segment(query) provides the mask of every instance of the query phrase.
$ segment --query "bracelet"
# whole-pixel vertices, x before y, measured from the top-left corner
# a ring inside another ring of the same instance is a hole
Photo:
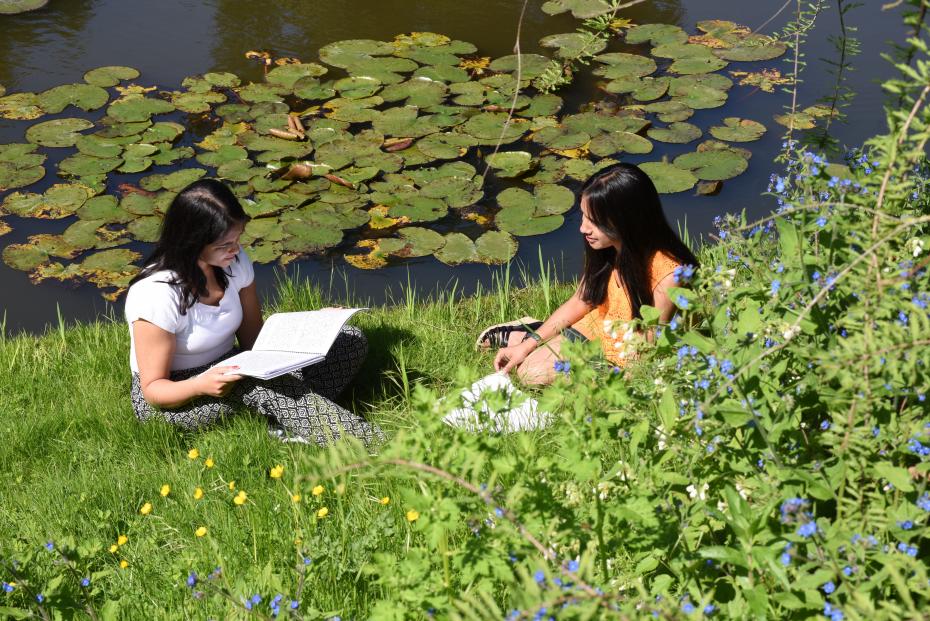
[[[541,343],[543,339],[542,338],[537,332],[528,332],[526,337],[533,339],[537,344]]]

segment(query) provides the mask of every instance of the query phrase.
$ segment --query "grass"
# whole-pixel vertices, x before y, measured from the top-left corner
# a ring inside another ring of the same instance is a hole
[[[46,541],[69,542],[82,552],[75,570],[92,578],[93,602],[123,618],[160,616],[204,618],[242,610],[240,602],[196,601],[183,582],[188,571],[207,574],[217,565],[224,569],[216,582],[238,597],[260,592],[266,601],[275,591],[300,600],[304,615],[366,615],[375,600],[386,596],[383,577],[372,573],[370,561],[378,553],[402,554],[410,545],[412,534],[405,514],[416,498],[429,493],[423,481],[403,474],[377,479],[347,476],[337,482],[314,479],[325,452],[313,447],[277,443],[267,436],[265,420],[245,413],[207,430],[185,433],[160,423],[138,424],[129,402],[128,329],[120,317],[88,324],[58,325],[40,336],[0,336],[0,424],[4,440],[0,448],[0,550],[5,560],[41,548]],[[553,282],[551,268],[542,265],[540,280],[512,289],[509,270],[501,273],[491,291],[460,299],[455,286],[420,299],[411,286],[391,305],[371,309],[354,320],[367,334],[371,350],[359,376],[340,401],[381,425],[390,436],[419,423],[410,409],[419,383],[445,394],[454,393],[464,380],[490,372],[491,356],[473,352],[473,338],[481,326],[526,314],[543,317],[571,293],[572,285]],[[4,559],[3,579],[19,578],[24,589],[46,590],[46,603],[68,607],[69,598],[81,599],[64,587],[50,589],[46,578],[55,572],[50,552],[15,571]],[[294,280],[282,280],[267,312],[325,307],[325,295]],[[442,545],[456,546],[469,533],[465,525]],[[270,479],[269,470],[279,463],[286,469],[282,479]],[[247,503],[238,507],[232,500],[239,491],[246,491]],[[519,439],[503,440],[504,450],[518,450]],[[348,444],[335,449],[365,455],[359,446]],[[108,551],[122,533],[129,539],[113,553]],[[0,605],[11,605],[26,595],[15,593]],[[155,507],[144,517],[138,510],[147,502]],[[312,488],[323,483],[325,492],[314,497]],[[330,516],[317,519],[316,512],[325,506]],[[166,498],[158,492],[166,483],[172,488]],[[197,447],[200,457],[189,460],[187,452]],[[192,496],[198,486],[205,494],[200,501]],[[194,535],[201,525],[209,530],[204,537]],[[204,458],[211,457],[216,465],[207,469]]]

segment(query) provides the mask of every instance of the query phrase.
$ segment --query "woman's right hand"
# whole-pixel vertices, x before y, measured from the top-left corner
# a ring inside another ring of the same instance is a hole
[[[506,374],[519,365],[528,357],[535,347],[535,341],[529,338],[518,344],[502,348],[497,353],[494,360],[494,366],[495,370]]]
[[[195,378],[196,385],[198,393],[205,396],[218,397],[223,397],[230,391],[235,383],[244,377],[236,374],[227,374],[228,372],[237,370],[239,366],[218,366],[207,370]]]

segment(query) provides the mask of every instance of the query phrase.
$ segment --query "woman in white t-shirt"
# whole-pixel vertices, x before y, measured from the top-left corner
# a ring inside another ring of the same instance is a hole
[[[238,243],[248,218],[232,191],[217,180],[199,180],[181,191],[166,212],[159,239],[144,268],[131,284],[124,309],[131,336],[132,401],[136,416],[143,421],[155,416],[188,429],[209,424],[243,406],[260,412],[288,438],[311,439],[322,445],[346,432],[368,443],[383,437],[378,427],[332,402],[356,374],[367,352],[367,342],[361,330],[346,325],[324,362],[268,381],[228,373],[236,367],[214,365],[243,349],[251,348],[263,324],[251,261]]]

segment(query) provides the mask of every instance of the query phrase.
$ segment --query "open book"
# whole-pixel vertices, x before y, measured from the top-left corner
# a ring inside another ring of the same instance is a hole
[[[323,361],[345,323],[356,313],[366,309],[356,308],[329,308],[313,311],[275,313],[265,321],[252,350],[243,352],[220,362],[215,366],[239,366],[238,370],[230,371],[226,374],[246,375],[262,379],[270,379],[300,368]]]

